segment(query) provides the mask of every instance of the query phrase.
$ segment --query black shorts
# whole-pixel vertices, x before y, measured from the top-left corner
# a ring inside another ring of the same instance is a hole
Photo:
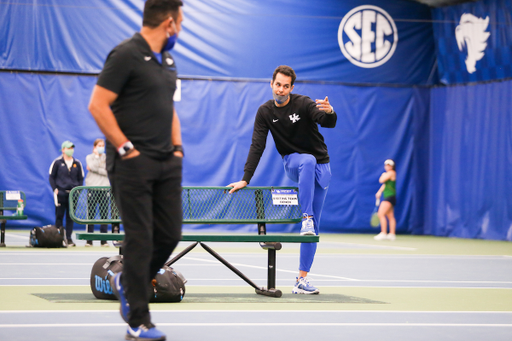
[[[393,207],[396,205],[396,196],[394,195],[383,199],[383,201],[387,201],[391,203]]]

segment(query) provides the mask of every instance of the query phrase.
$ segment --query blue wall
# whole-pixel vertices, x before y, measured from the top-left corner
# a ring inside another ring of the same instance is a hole
[[[434,88],[431,95],[430,163],[427,216],[424,233],[442,236],[512,240],[512,81],[487,84]]]
[[[511,124],[510,82],[428,89],[440,77],[446,84],[480,80],[494,80],[506,77],[511,41],[509,33],[511,0],[485,0],[470,4],[431,10],[427,7],[410,1],[370,0],[325,1],[320,8],[305,0],[297,0],[292,7],[287,0],[262,1],[234,0],[192,1],[185,1],[183,31],[173,52],[182,81],[182,99],[176,105],[183,127],[183,139],[187,154],[184,163],[184,185],[225,185],[241,178],[250,142],[255,112],[260,104],[271,98],[269,82],[272,71],[278,64],[288,64],[297,71],[298,79],[294,92],[317,98],[328,96],[339,116],[337,128],[322,129],[331,157],[333,176],[322,219],[322,230],[330,232],[373,232],[368,223],[385,158],[395,158],[398,170],[398,232],[405,233],[511,240]],[[69,139],[76,143],[76,157],[84,162],[100,132],[86,108],[92,88],[109,50],[140,29],[143,0],[76,0],[71,4],[56,0],[42,0],[28,4],[20,0],[0,5],[0,53],[0,69],[25,72],[0,72],[0,189],[26,191],[28,221],[9,223],[13,226],[31,226],[53,223],[54,211],[48,177],[48,166],[59,153],[61,141]],[[370,54],[376,53],[375,22],[363,30],[342,24],[352,15],[363,15],[363,9],[393,20],[397,31],[384,34],[383,43],[397,45],[388,61],[377,67],[357,67],[342,51],[342,46],[355,44],[360,35],[372,40]],[[469,75],[464,62],[467,51],[459,50],[454,32],[461,15],[466,12],[491,18],[489,48],[476,64],[477,72]],[[267,147],[251,185],[291,185],[282,168],[280,158],[270,137]],[[215,226],[221,229],[253,230],[253,226]],[[274,231],[292,231],[296,226],[273,226]],[[72,72],[78,75],[66,75],[58,72]],[[357,35],[349,37],[351,27]],[[429,21],[433,16],[437,21],[432,25]],[[57,72],[43,75],[40,71]],[[189,226],[196,229],[213,227]],[[437,75],[436,58],[440,67]]]
[[[368,221],[374,205],[374,195],[380,186],[377,180],[383,169],[383,160],[394,157],[398,166],[398,230],[403,233],[422,223],[413,212],[420,211],[421,198],[417,197],[415,174],[421,170],[421,156],[416,153],[428,131],[422,123],[428,115],[429,88],[362,87],[297,83],[294,92],[306,94],[313,98],[324,98],[327,94],[339,114],[337,127],[333,129],[320,128],[329,148],[333,177],[322,219],[323,231],[335,232],[348,231],[371,231]],[[91,76],[72,76],[17,73],[4,74],[0,78],[0,115],[5,123],[0,128],[1,164],[8,165],[0,174],[0,187],[10,190],[21,189],[25,191],[28,201],[26,211],[31,220],[16,224],[28,226],[52,223],[54,216],[51,189],[48,182],[49,165],[58,154],[61,142],[68,139],[76,144],[75,156],[82,162],[91,151],[93,140],[102,135],[87,109],[87,103],[96,78]],[[250,144],[255,114],[259,105],[272,97],[269,82],[238,82],[195,80],[182,80],[182,99],[176,106],[182,125],[183,141],[187,155],[184,161],[184,186],[222,186],[241,179]],[[280,156],[275,149],[273,141],[269,134],[268,145],[251,184],[265,186],[294,185],[285,175]],[[293,226],[278,226],[276,230],[289,231]]]

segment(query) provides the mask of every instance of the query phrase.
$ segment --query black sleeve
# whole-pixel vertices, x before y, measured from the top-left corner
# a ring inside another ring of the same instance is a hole
[[[112,50],[108,56],[104,66],[98,78],[97,85],[107,89],[119,95],[129,78],[132,67],[131,58],[129,53],[125,48],[118,46]]]
[[[252,141],[246,163],[244,169],[244,175],[242,180],[246,181],[249,184],[251,180],[256,169],[260,159],[266,146],[266,142],[269,128],[265,121],[263,117],[262,108],[260,107],[257,112],[253,130]]]
[[[57,171],[58,169],[57,162],[54,161],[52,164],[50,171],[49,177],[49,181],[53,192],[57,188],[55,180],[57,176]]]
[[[83,167],[80,161],[77,160],[78,164],[79,164],[80,168],[78,176],[78,180],[79,186],[83,186],[84,174]]]
[[[315,101],[308,97],[305,103],[308,109],[308,111],[312,118],[314,122],[318,123],[321,127],[328,128],[335,128],[337,120],[337,116],[335,112],[329,114],[317,108]]]

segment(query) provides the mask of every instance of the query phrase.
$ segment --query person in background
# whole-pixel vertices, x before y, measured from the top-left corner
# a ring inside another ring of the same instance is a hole
[[[85,185],[98,187],[101,186],[110,186],[107,174],[106,165],[105,142],[103,139],[99,138],[94,141],[92,154],[87,155],[86,160],[87,168],[88,172],[85,178]],[[101,220],[102,219],[108,219],[109,194],[109,190],[92,189],[87,192],[88,219],[92,220],[95,218],[98,207]],[[108,224],[100,224],[100,233],[107,233],[108,228]],[[88,223],[87,228],[87,232],[91,233],[94,232],[94,225]],[[101,241],[101,246],[109,247],[109,245],[107,241]],[[93,245],[93,241],[86,241],[86,247],[89,247]]]
[[[381,232],[373,238],[376,240],[389,240],[394,241],[396,238],[396,220],[394,216],[394,207],[396,204],[396,179],[395,162],[388,158],[384,163],[385,172],[380,176],[379,181],[382,185],[376,194],[376,199],[379,200],[383,194],[384,198],[380,204],[378,212],[379,220],[380,220]],[[387,231],[388,219],[389,221],[389,234]]]
[[[57,228],[63,226],[63,216],[66,212],[66,238],[67,246],[76,246],[72,239],[72,235],[74,224],[70,216],[69,207],[69,193],[74,187],[83,185],[84,173],[81,162],[73,157],[75,145],[69,141],[64,141],[61,146],[62,155],[55,159],[52,163],[49,170],[49,181],[54,194],[56,209],[55,208],[56,220],[55,224]]]

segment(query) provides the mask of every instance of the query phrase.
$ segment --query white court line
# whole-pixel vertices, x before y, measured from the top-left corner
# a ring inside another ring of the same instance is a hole
[[[11,284],[0,284],[0,287],[14,287],[12,286],[19,287],[67,287],[90,287],[90,285],[68,284],[63,284],[65,285],[59,284]]]
[[[174,327],[195,327],[199,326],[220,327],[237,327],[241,326],[248,327],[262,327],[287,326],[302,327],[300,326],[313,327],[338,326],[342,327],[346,326],[363,327],[443,327],[462,327],[466,328],[471,327],[490,327],[494,328],[499,327],[503,327],[512,328],[512,324],[488,324],[454,323],[314,323],[300,322],[298,323],[158,323],[159,327],[165,326]],[[85,327],[119,327],[127,325],[124,323],[86,323],[80,324],[76,323],[62,324],[46,324],[0,324],[0,328],[40,328]]]
[[[338,242],[334,242],[326,241],[322,243],[322,241],[320,241],[320,242],[323,248],[327,245],[325,244],[346,245],[351,245],[362,246],[370,248],[383,249],[401,250],[410,251],[415,251],[418,249],[416,248],[409,247],[389,246],[384,245],[366,244],[352,243]]]
[[[43,252],[34,250],[38,248],[28,247],[25,252],[12,251],[8,250],[1,250],[6,252],[0,252],[0,257],[5,256],[13,256],[11,255],[20,256],[26,256],[31,257],[35,255],[53,255],[53,256],[57,255],[62,256],[64,252],[69,257],[76,255],[92,255],[109,256],[109,250],[112,255],[118,255],[118,248],[105,248],[101,251],[76,251],[72,249],[64,248],[59,248],[60,251],[49,251]]]
[[[354,279],[345,277],[328,275],[314,274],[314,275],[309,276],[313,278],[316,277],[321,277],[334,278],[342,280],[351,281],[359,281],[358,279]],[[239,263],[231,263],[233,266],[246,267],[257,269],[268,270],[268,268],[267,267],[257,266]],[[216,260],[204,259],[189,257],[187,258],[189,259],[206,262],[217,263],[218,261]],[[294,273],[296,275],[297,271],[286,270],[280,269],[276,269],[276,272]]]
[[[57,266],[69,265],[73,265],[73,266],[77,265],[86,266],[84,265],[91,266],[93,265],[90,263],[47,263],[36,263],[32,262],[28,263],[6,263],[2,262],[1,264],[0,262],[0,266],[9,265],[17,265],[15,266],[22,265],[28,265],[47,266],[52,266],[59,265]]]
[[[398,280],[400,279],[394,280],[370,280],[364,279],[366,280],[360,280],[358,281],[365,282],[389,282],[394,283],[398,282],[411,283],[467,283],[488,284],[512,284],[512,282],[508,281],[467,281],[461,280],[463,281],[451,280]]]
[[[3,277],[5,278],[0,278],[0,280],[20,280],[39,279],[51,281],[56,280],[64,280],[62,279],[69,280],[82,280],[86,279],[88,280],[90,279],[89,277],[85,278],[49,278],[33,277],[35,278],[28,277],[22,278],[24,277]]]
[[[15,234],[6,233],[6,237],[15,238],[23,239],[28,240],[29,240],[29,235],[24,236]]]
[[[399,310],[386,311],[372,310],[238,310],[235,309],[231,310],[152,310],[152,314],[166,313],[179,314],[214,313],[232,313],[234,312],[256,314],[265,313],[282,313],[286,314],[297,313],[305,313],[309,314],[318,313],[347,314],[345,313],[356,314],[429,314],[507,314],[505,315],[512,314],[512,311],[430,311],[421,311],[407,310],[403,311]],[[17,313],[21,314],[32,313],[52,313],[57,314],[66,313],[76,313],[80,314],[91,313],[99,313],[106,312],[119,314],[119,309],[115,309],[113,310],[0,310],[0,314],[12,314]]]
[[[2,262],[1,264],[0,262],[0,267],[4,265],[25,265],[23,266],[30,265],[44,266],[65,265],[86,265],[90,266],[94,265],[91,263],[6,263]],[[180,264],[180,268],[182,266],[208,266],[208,267],[212,266],[213,265],[200,264]],[[215,266],[220,266],[223,264],[213,264],[214,267]]]
[[[417,280],[413,281],[405,280],[391,280],[387,281],[375,280],[359,280],[358,283],[373,282],[406,283],[442,283],[465,284],[473,283],[476,284],[512,284],[512,282],[503,282],[481,281],[423,281]],[[88,280],[91,278],[0,278],[0,281],[5,280]],[[204,281],[226,281],[230,282],[239,281],[244,281],[240,278],[226,278],[222,279],[216,278],[215,279],[209,278],[187,278],[188,281],[195,281],[199,282]],[[332,282],[345,281],[347,280],[325,279],[315,279],[315,281],[320,282]],[[268,278],[253,278],[252,281],[266,281]],[[276,279],[276,281],[281,282],[288,282],[288,279]],[[27,285],[30,286],[36,286],[40,284]],[[475,289],[475,287],[467,287],[465,288]],[[487,288],[495,288],[493,287],[484,287]],[[502,288],[505,289],[512,289],[512,288]],[[412,288],[408,286],[404,288]],[[433,288],[439,288],[437,287],[430,287]]]

